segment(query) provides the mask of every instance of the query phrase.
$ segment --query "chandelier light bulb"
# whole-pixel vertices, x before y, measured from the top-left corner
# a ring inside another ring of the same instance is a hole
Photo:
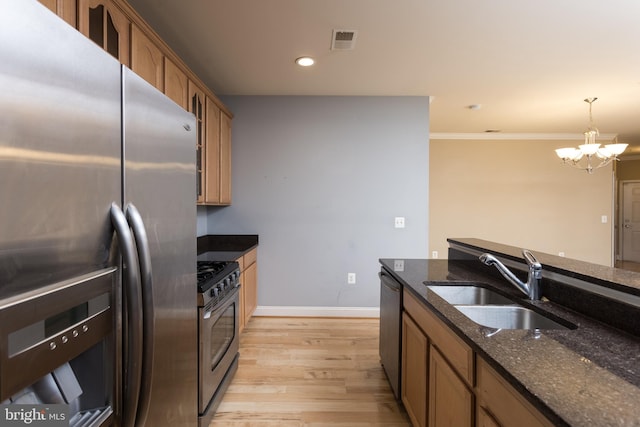
[[[623,153],[629,144],[616,143],[603,146],[595,141],[599,135],[599,131],[594,125],[592,114],[592,105],[597,99],[597,97],[583,99],[589,104],[589,125],[587,129],[584,133],[585,138],[584,143],[577,148],[568,147],[555,150],[557,155],[564,163],[586,171],[590,174],[596,169],[608,165],[614,160],[619,161],[617,156]],[[592,159],[599,159],[599,164],[593,164]],[[579,163],[583,158],[586,159],[585,165]]]

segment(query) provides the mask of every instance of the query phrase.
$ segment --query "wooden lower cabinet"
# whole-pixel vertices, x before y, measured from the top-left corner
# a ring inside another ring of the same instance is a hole
[[[478,424],[478,425],[510,427],[510,426],[527,427],[550,427],[554,425],[526,400],[503,378],[482,359],[477,358],[477,382],[476,391],[478,419],[486,424]],[[487,418],[491,419],[492,424],[487,422]]]
[[[479,356],[475,355],[471,348],[426,306],[405,289],[403,296],[402,363],[402,401],[413,425],[417,427],[553,427],[552,423],[533,406]]]
[[[476,427],[500,427],[496,420],[488,413],[486,411],[483,407],[477,405],[476,422]]]
[[[432,346],[430,350],[429,381],[429,403],[428,408],[429,426],[434,427],[443,427],[472,426],[473,418],[473,396],[471,392],[436,348]]]
[[[428,357],[429,345],[427,337],[406,312],[403,315],[402,334],[401,399],[414,427],[422,427],[426,426],[426,421],[428,381]]]
[[[404,298],[405,310],[403,314],[402,345],[402,378],[401,382],[402,400],[413,425],[417,427],[427,426],[434,427],[472,427],[474,418],[473,395],[465,380],[473,366],[473,362],[467,367],[467,353],[470,349],[448,330],[444,324],[433,316],[426,308],[413,297],[405,292]],[[451,364],[450,357],[456,362]]]
[[[257,247],[256,247],[237,260],[240,265],[241,274],[240,279],[241,286],[240,293],[240,331],[242,331],[252,316],[257,306]]]

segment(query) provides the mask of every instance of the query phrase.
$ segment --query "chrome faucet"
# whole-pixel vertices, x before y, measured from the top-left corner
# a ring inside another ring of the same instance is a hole
[[[541,296],[540,293],[540,284],[542,277],[542,266],[529,250],[523,249],[522,252],[524,258],[528,265],[528,276],[526,284],[520,280],[503,264],[494,256],[488,253],[482,254],[479,258],[485,265],[494,265],[498,270],[507,280],[521,291],[527,295],[530,300],[539,300]]]

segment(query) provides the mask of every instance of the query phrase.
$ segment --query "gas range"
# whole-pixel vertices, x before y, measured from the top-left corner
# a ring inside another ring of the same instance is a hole
[[[211,303],[215,306],[218,301],[222,301],[225,297],[239,286],[240,271],[238,262],[232,261],[197,261],[197,268],[198,306],[202,307]]]

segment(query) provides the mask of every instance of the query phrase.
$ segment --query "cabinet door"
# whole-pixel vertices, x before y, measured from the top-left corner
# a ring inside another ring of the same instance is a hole
[[[164,89],[164,56],[162,52],[143,31],[133,24],[131,30],[131,69],[137,74],[161,91]]]
[[[130,21],[117,5],[110,0],[78,0],[78,28],[80,32],[92,40],[117,59],[122,63],[129,66],[130,62],[129,49],[131,25]]]
[[[245,268],[244,277],[244,298],[245,308],[244,306],[245,326],[248,322],[255,311],[257,307],[257,261]]]
[[[205,200],[205,176],[204,171],[206,160],[206,148],[204,143],[205,109],[205,98],[203,90],[189,80],[188,84],[189,94],[189,111],[195,115],[196,119],[196,187],[197,187],[196,196],[197,203],[202,204]]]
[[[204,174],[206,183],[205,188],[205,203],[210,204],[220,204],[220,127],[221,109],[207,96],[206,103],[206,158]]]
[[[428,410],[430,427],[472,427],[473,399],[472,394],[467,388],[465,384],[456,374],[436,348],[431,345],[430,354],[429,381],[429,403]]]
[[[77,9],[76,4],[76,0],[39,0],[40,4],[41,3],[68,23],[75,28],[77,28],[76,15],[77,17],[76,11]]]
[[[476,427],[501,427],[493,417],[484,410],[484,408],[478,406],[476,421]]]
[[[428,342],[427,338],[420,329],[406,313],[403,313],[402,342],[402,367],[401,394],[403,403],[414,427],[422,427],[426,426],[427,393],[428,367]]]
[[[220,204],[227,205],[231,204],[232,197],[231,192],[231,118],[222,111],[220,122]]]
[[[507,426],[517,425],[519,427],[550,427],[554,425],[536,409],[482,359],[477,357],[477,379],[476,394],[478,401],[478,406],[482,409],[491,414],[500,425]]]
[[[189,102],[188,83],[188,79],[185,73],[168,58],[165,57],[164,62],[164,92],[167,96],[184,109],[188,111]]]

